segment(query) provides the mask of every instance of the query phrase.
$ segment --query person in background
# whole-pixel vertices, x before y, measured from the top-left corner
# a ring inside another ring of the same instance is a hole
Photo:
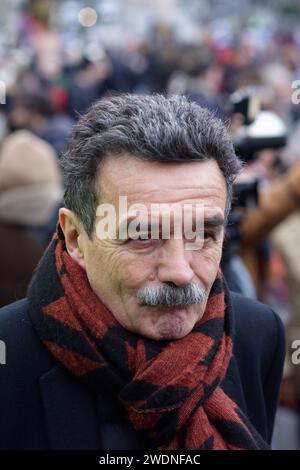
[[[43,141],[28,131],[17,131],[6,138],[3,142],[0,153],[0,295],[0,305],[2,306],[21,298],[26,294],[27,286],[35,268],[47,244],[46,236],[44,232],[48,228],[48,224],[62,197],[61,178],[54,151],[49,144]],[[56,227],[52,225],[52,232]]]
[[[48,142],[55,150],[59,158],[66,149],[73,123],[73,119],[61,113],[56,112],[55,107],[51,100],[44,91],[38,91],[36,92],[24,92],[12,97],[8,118],[8,123],[11,130],[28,129],[42,139]]]

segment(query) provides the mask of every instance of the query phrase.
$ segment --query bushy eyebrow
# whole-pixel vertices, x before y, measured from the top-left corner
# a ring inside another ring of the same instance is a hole
[[[218,215],[214,215],[209,217],[204,218],[204,224],[205,226],[218,227],[224,226],[225,222],[224,218],[222,216]]]
[[[216,215],[209,216],[204,218],[204,227],[209,228],[217,228],[215,229],[221,228],[224,226],[225,222],[224,218],[220,215],[218,214],[214,214]],[[118,226],[118,230],[119,232],[121,226],[128,229],[128,227],[131,221],[135,219],[135,217],[130,215],[127,219],[123,220],[119,227]],[[148,232],[150,233],[152,228],[160,231],[161,227],[161,223],[154,223],[151,227],[151,223],[149,221],[148,226]]]

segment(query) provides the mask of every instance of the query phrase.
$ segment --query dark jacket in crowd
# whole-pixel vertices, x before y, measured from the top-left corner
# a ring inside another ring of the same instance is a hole
[[[45,245],[41,244],[33,232],[29,229],[20,225],[0,222],[0,307],[23,298],[26,294],[29,282],[38,263],[45,249]],[[0,331],[0,340],[1,338],[1,329]]]
[[[101,394],[97,396],[87,389],[60,364],[42,344],[34,329],[28,316],[28,301],[24,299],[0,310],[0,339],[6,344],[6,364],[0,365],[0,449],[78,449],[119,450],[149,449],[147,438],[141,433],[137,433],[128,422],[122,409],[112,397]],[[278,317],[268,306],[232,293],[232,302],[236,325],[233,356],[226,376],[221,385],[223,389],[241,408],[264,439],[270,443],[271,439],[283,365],[284,353],[284,336],[282,324]]]

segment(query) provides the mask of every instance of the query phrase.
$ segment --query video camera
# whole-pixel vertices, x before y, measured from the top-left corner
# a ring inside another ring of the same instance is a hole
[[[285,146],[287,141],[287,129],[284,123],[280,117],[272,111],[261,109],[261,105],[257,88],[252,87],[248,87],[233,93],[230,98],[232,108],[231,115],[235,117],[238,116],[243,123],[233,137],[233,141],[236,152],[243,162],[248,163],[255,160],[259,152],[266,149],[279,149]],[[238,244],[241,238],[240,226],[242,221],[245,216],[247,209],[253,208],[258,205],[258,191],[259,179],[249,181],[233,183],[233,195],[232,208],[229,217],[226,238],[226,244],[223,255],[224,260],[237,251]]]

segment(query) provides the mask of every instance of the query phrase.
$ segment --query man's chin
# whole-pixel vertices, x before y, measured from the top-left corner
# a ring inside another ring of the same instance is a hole
[[[191,332],[196,322],[196,316],[192,313],[188,307],[180,308],[172,307],[160,312],[159,316],[155,318],[153,322],[152,322],[147,329],[147,324],[143,324],[143,335],[155,340],[174,340],[182,338]]]

